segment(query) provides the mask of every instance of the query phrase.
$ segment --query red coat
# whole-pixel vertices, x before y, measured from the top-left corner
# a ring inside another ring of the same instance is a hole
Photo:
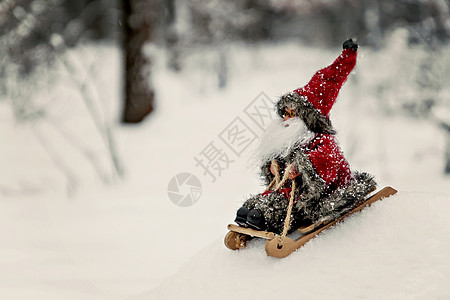
[[[332,186],[335,188],[347,185],[351,179],[351,173],[349,164],[343,155],[333,135],[327,134],[318,134],[308,146],[300,150],[306,154],[320,177],[324,180],[327,186]]]

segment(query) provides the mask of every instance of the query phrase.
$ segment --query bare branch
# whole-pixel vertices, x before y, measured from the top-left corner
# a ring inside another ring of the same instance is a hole
[[[57,168],[62,174],[66,178],[67,188],[67,192],[68,196],[72,196],[75,191],[78,184],[78,180],[74,174],[75,174],[71,169],[64,161],[62,157],[54,148],[50,143],[39,130],[37,126],[31,126],[32,131],[39,142],[45,151],[49,156]]]

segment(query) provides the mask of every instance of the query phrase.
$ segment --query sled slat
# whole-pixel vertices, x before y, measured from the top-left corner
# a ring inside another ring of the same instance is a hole
[[[273,239],[275,236],[275,234],[271,232],[261,231],[259,231],[248,228],[241,227],[233,224],[229,224],[227,228],[231,231],[240,233],[248,235],[253,237],[257,237],[267,239]]]

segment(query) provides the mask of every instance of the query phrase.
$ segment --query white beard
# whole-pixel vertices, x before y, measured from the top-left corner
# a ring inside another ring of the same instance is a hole
[[[285,121],[277,118],[267,128],[261,138],[259,143],[256,148],[254,160],[261,165],[278,157],[284,158],[296,147],[309,144],[314,138],[316,134],[309,130],[303,120],[298,117],[294,117]]]

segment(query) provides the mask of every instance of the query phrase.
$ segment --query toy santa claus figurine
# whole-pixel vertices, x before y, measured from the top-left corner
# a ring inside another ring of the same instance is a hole
[[[316,72],[307,85],[282,96],[276,104],[276,110],[279,118],[270,125],[262,137],[257,149],[257,157],[261,165],[261,174],[267,184],[272,183],[270,187],[263,193],[250,197],[237,212],[235,222],[244,227],[278,233],[282,233],[290,198],[293,197],[289,228],[293,230],[304,224],[318,224],[324,221],[333,220],[355,207],[369,193],[375,189],[376,183],[371,175],[351,170],[336,141],[336,132],[329,119],[329,114],[341,87],[356,64],[358,45],[350,39],[343,43],[343,51],[331,65]],[[277,188],[272,187],[279,184]]]

